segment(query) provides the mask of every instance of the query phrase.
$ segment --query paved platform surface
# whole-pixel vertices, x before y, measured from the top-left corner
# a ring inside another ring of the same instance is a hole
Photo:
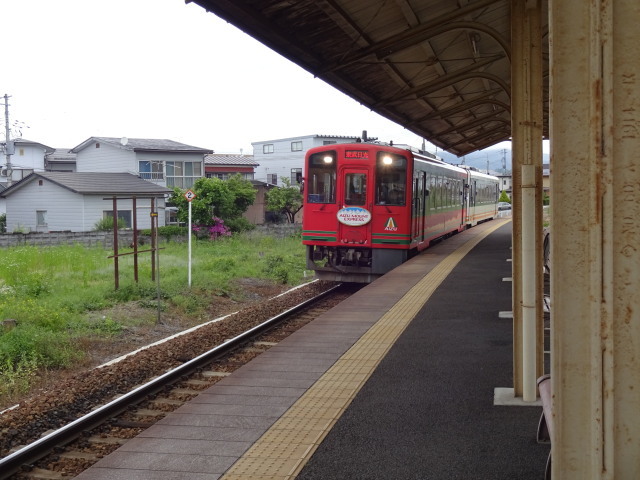
[[[85,480],[188,479],[198,480],[299,479],[542,479],[549,446],[536,444],[535,432],[541,408],[493,406],[494,388],[511,386],[511,319],[499,318],[498,312],[511,309],[511,284],[502,279],[511,276],[510,252],[511,224],[500,219],[471,229],[433,247],[367,287],[169,415],[76,478]]]
[[[412,479],[455,480],[486,479],[543,480],[549,446],[537,444],[535,434],[541,408],[533,406],[494,406],[494,388],[512,386],[512,320],[499,318],[499,312],[511,310],[511,283],[502,280],[511,276],[510,250],[511,226],[509,222],[480,242],[451,272],[408,326],[298,476],[297,480],[364,479]]]

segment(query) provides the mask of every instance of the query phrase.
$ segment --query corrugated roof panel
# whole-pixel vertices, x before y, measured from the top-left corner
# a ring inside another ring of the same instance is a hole
[[[481,0],[458,2],[446,0],[417,0],[397,2],[381,2],[354,0],[326,0],[293,2],[246,0],[193,0],[198,4],[227,20],[362,104],[444,149],[460,156],[510,138],[510,3],[505,0]],[[548,108],[546,104],[544,132],[548,132]],[[543,97],[548,105],[548,91]],[[548,61],[548,54],[543,52],[544,60]]]

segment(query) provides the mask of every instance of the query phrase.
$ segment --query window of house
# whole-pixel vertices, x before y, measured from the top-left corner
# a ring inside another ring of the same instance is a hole
[[[302,168],[292,168],[291,171],[291,185],[301,184],[302,180]]]
[[[178,217],[178,208],[171,205],[167,205],[165,209],[165,225],[172,225],[185,226],[186,224],[185,222],[181,222]]]
[[[277,185],[277,174],[267,174],[267,183],[275,185]]]
[[[227,172],[223,173],[219,172],[209,172],[205,174],[207,178],[218,178],[222,180],[227,180],[233,176],[239,174],[243,179],[250,180],[254,179],[254,174],[246,172],[242,173],[243,172]]]
[[[159,161],[139,161],[139,174],[140,178],[147,180],[162,180],[164,177],[164,167],[163,162]]]
[[[291,142],[291,151],[293,152],[298,151],[302,151],[303,145],[302,146],[302,141],[293,141],[295,142]]]
[[[132,214],[131,210],[118,210],[117,213],[118,220],[124,222],[125,228],[132,228]],[[104,210],[103,213],[103,218],[113,218],[113,210]]]
[[[20,148],[19,150],[19,154],[20,156],[24,156],[24,148]]]
[[[272,144],[267,144],[263,145],[263,153],[265,154],[269,154],[274,153],[274,145]]]
[[[166,183],[168,188],[177,187],[184,189],[192,187],[196,179],[201,178],[202,176],[202,162],[166,162]]]
[[[43,210],[37,210],[36,213],[36,225],[39,227],[45,226],[47,225],[47,221],[46,217],[47,215],[47,211]]]
[[[338,143],[336,141],[324,140],[323,143],[323,145],[329,145]]]

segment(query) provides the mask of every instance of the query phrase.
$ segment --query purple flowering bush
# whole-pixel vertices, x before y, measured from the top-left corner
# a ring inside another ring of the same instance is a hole
[[[229,228],[224,225],[224,221],[220,218],[213,216],[211,219],[211,223],[207,225],[202,225],[200,224],[192,226],[192,230],[198,238],[203,238],[207,235],[211,240],[215,240],[221,236],[231,236],[231,232]]]

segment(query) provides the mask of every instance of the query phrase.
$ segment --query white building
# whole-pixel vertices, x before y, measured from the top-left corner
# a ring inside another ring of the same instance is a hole
[[[510,174],[503,174],[505,175],[500,174],[496,176],[499,178],[499,187],[501,191],[505,191],[510,196],[511,196],[512,188],[512,175]]]
[[[45,156],[54,152],[55,149],[37,142],[24,139],[15,139],[9,142],[9,145],[3,144],[1,150],[2,157],[0,159],[0,182],[6,186],[23,178],[36,171],[40,172],[45,170]],[[9,160],[7,160],[7,154],[9,154]]]
[[[21,180],[34,172],[41,172],[45,170],[45,156],[54,152],[54,148],[39,143],[24,139],[19,138],[10,141],[8,145],[4,143],[0,145],[0,154],[2,155],[0,159],[0,187],[7,187],[16,182]],[[4,199],[0,197],[0,214],[6,213],[6,203]]]
[[[281,177],[290,178],[292,186],[298,184],[302,177],[305,154],[309,149],[320,146],[339,143],[348,143],[359,141],[360,137],[348,136],[316,135],[305,136],[263,141],[252,143],[254,153],[253,158],[258,165],[255,171],[255,179],[269,184],[282,186]]]
[[[183,189],[191,187],[195,180],[204,176],[204,155],[213,153],[212,150],[196,147],[165,139],[154,139],[103,137],[91,137],[70,151],[76,154],[76,172],[129,173],[157,184],[171,188],[178,187]]]
[[[96,223],[100,220],[114,215],[114,198],[116,202],[117,217],[123,221],[127,228],[131,228],[134,222],[139,229],[151,228],[151,208],[153,199],[155,212],[161,212],[158,216],[159,226],[164,226],[165,197],[171,190],[127,173],[113,173],[41,172],[32,174],[0,192],[0,197],[6,200],[7,208],[7,232],[41,232],[62,231],[81,232],[93,230]]]

